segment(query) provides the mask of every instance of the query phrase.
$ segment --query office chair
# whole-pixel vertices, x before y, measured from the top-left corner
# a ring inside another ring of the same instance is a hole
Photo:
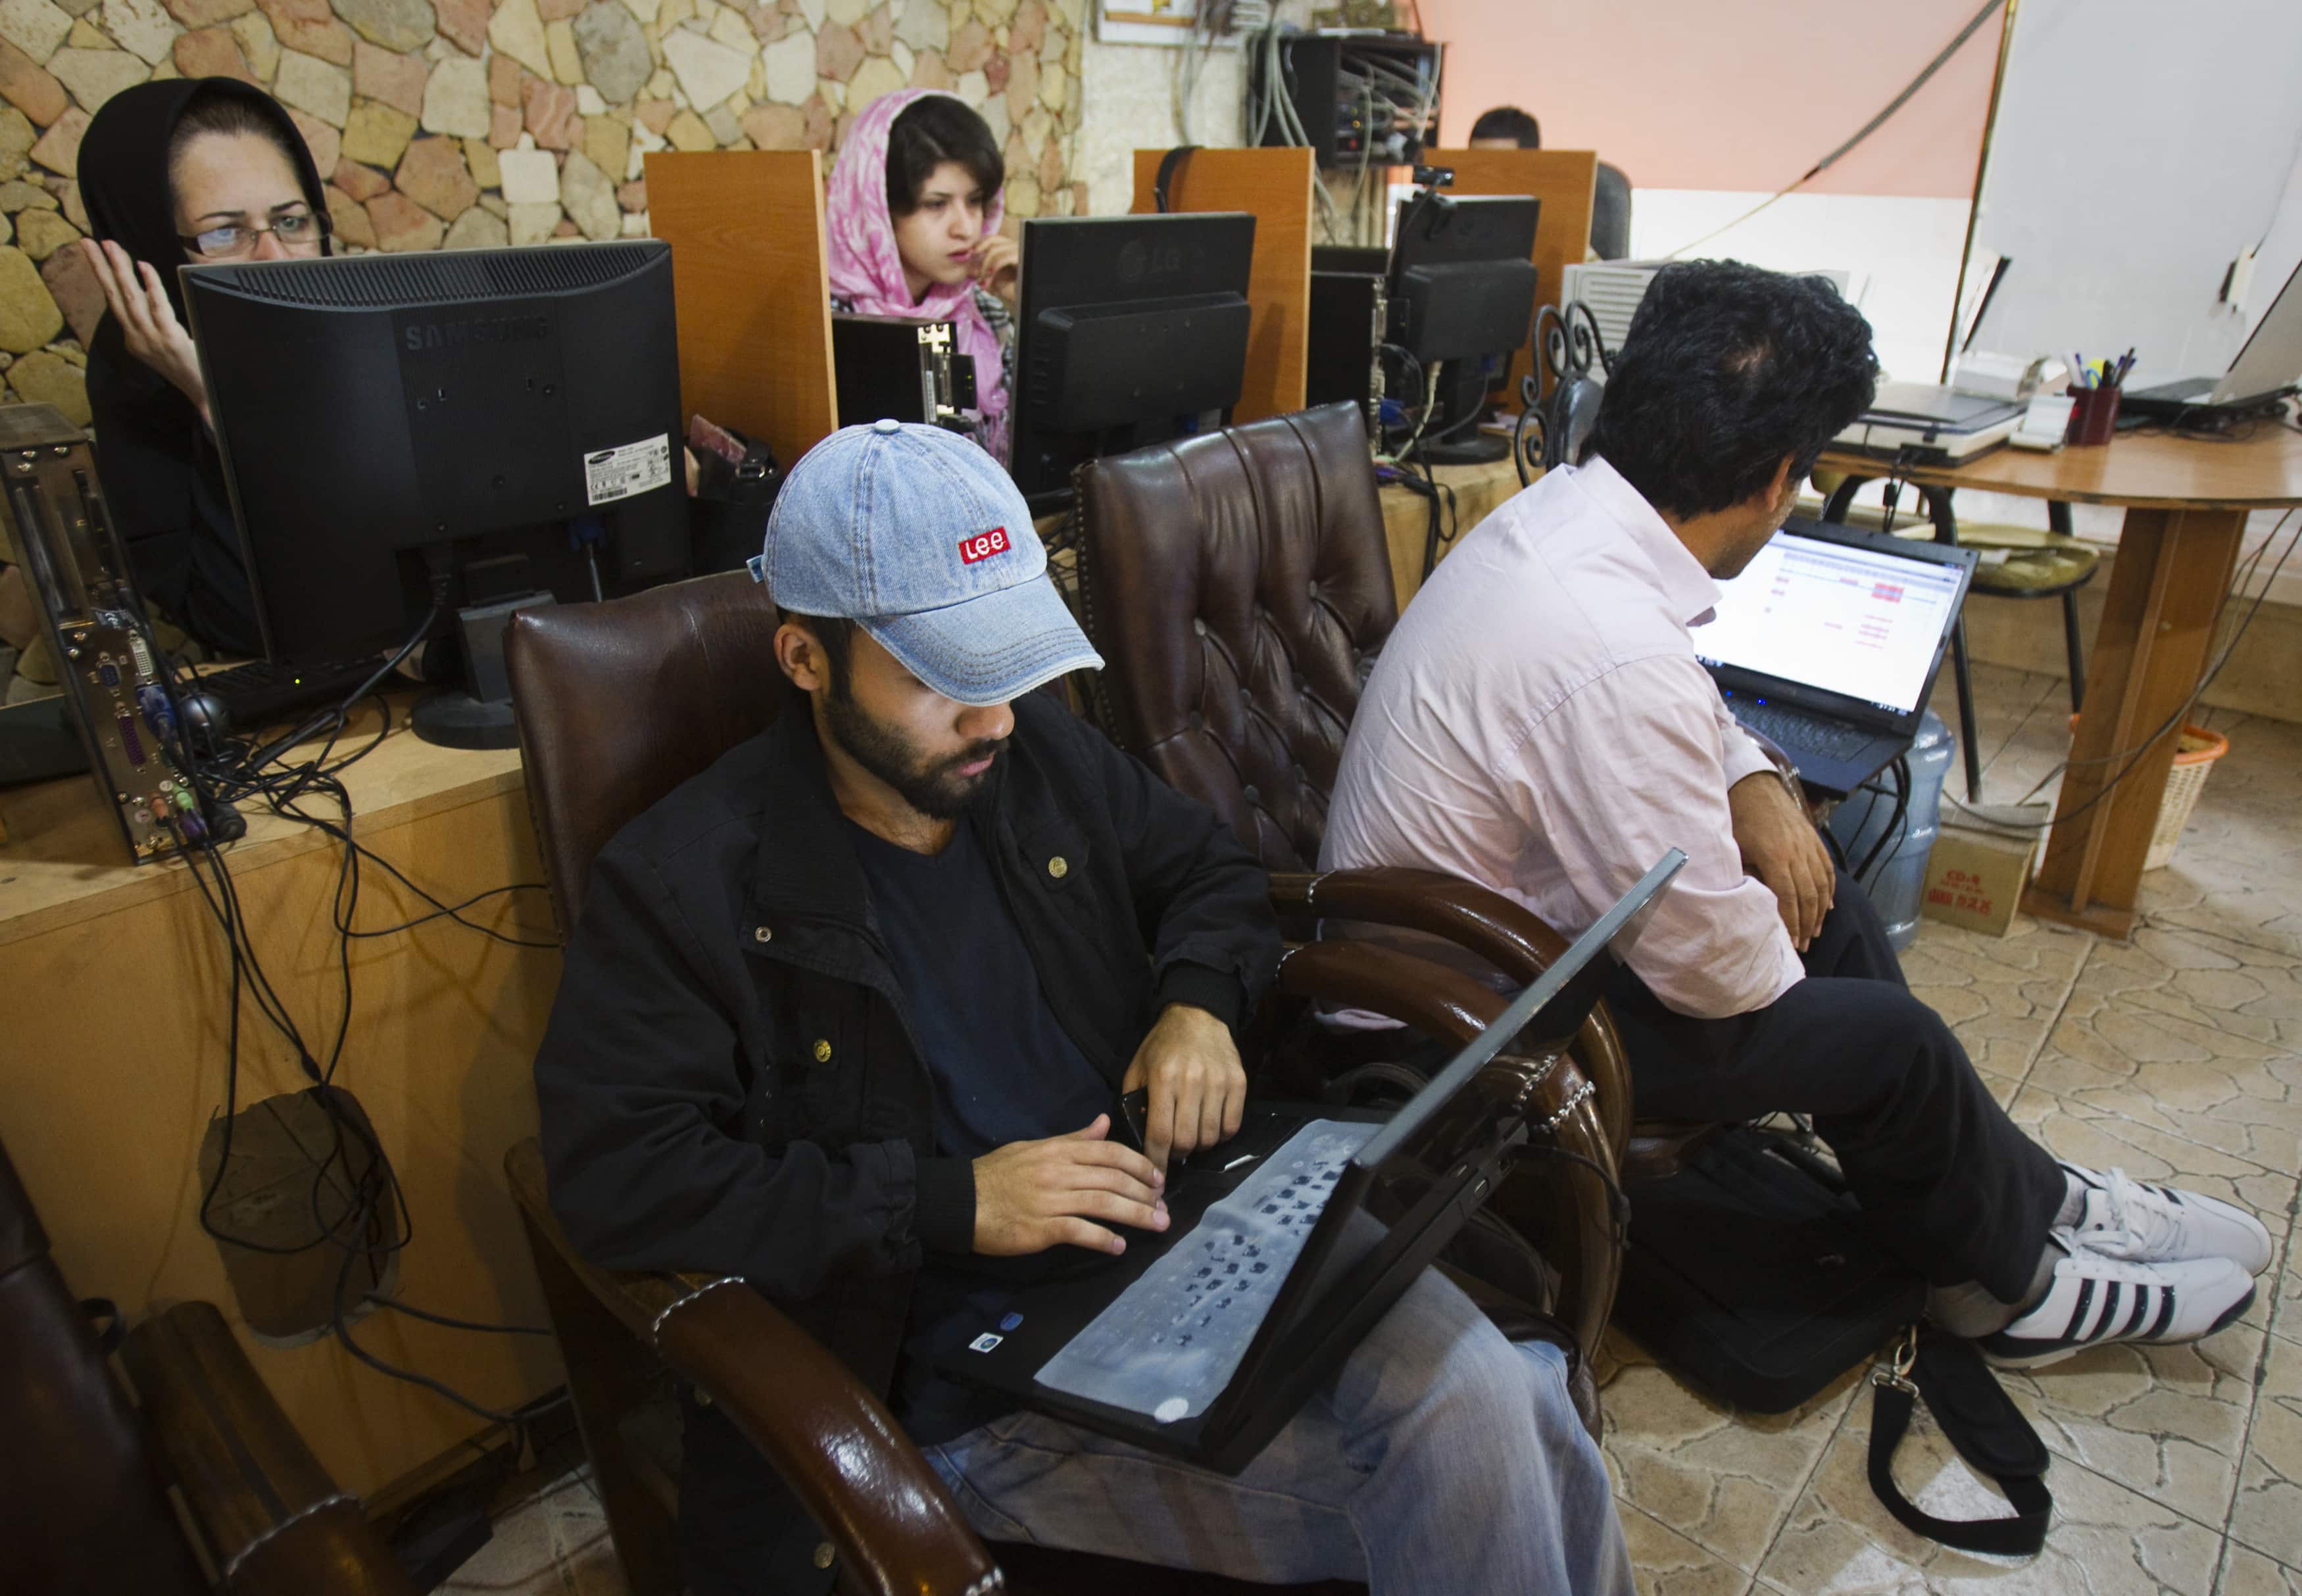
[[[194,1548],[225,1575],[226,1589],[248,1596],[415,1596],[415,1588],[351,1496],[337,1489],[256,1375],[217,1308],[205,1301],[177,1305],[137,1325],[119,1348],[139,1400],[133,1405],[106,1361],[118,1335],[118,1315],[74,1299],[49,1252],[48,1239],[4,1147],[0,1148],[0,1590],[91,1596],[206,1596],[213,1588]],[[99,1336],[93,1320],[111,1318],[113,1329]],[[181,1493],[184,1514],[171,1506],[170,1487]]]
[[[876,1596],[1100,1592],[1111,1596],[1269,1596],[1273,1589],[1039,1547],[984,1546],[877,1396],[767,1299],[735,1280],[602,1271],[575,1252],[550,1211],[540,1148],[530,1139],[507,1155],[507,1174],[522,1214],[568,1373],[569,1389],[614,1540],[635,1596],[676,1596],[676,1418],[666,1419],[668,1376],[690,1382],[756,1444],[823,1530],[818,1566],[835,1570],[839,1592]],[[777,618],[768,593],[741,572],[663,587],[609,602],[522,611],[510,625],[506,642],[531,808],[556,919],[563,928],[577,923],[592,860],[618,830],[730,748],[765,729],[786,701],[771,646]],[[1271,1008],[1329,1002],[1371,1009],[1458,1044],[1478,1033],[1504,1000],[1466,976],[1383,947],[1340,941],[1295,948],[1283,962]],[[1584,1086],[1579,1070],[1537,1071],[1516,1060],[1540,1119],[1559,1111]],[[1303,1586],[1306,1596],[1343,1596],[1357,1585]]]
[[[1085,626],[1108,666],[1092,682],[1098,716],[1115,740],[1175,786],[1211,804],[1273,873],[1274,896],[1294,910],[1294,930],[1314,936],[1317,918],[1403,927],[1446,939],[1516,985],[1533,979],[1566,942],[1524,907],[1480,885],[1435,872],[1393,869],[1315,873],[1330,798],[1363,681],[1398,617],[1385,533],[1360,409],[1340,402],[1100,460],[1080,474],[1080,604]],[[1603,1198],[1595,1179],[1575,1179],[1570,1205],[1533,1168],[1517,1176],[1494,1205],[1569,1278],[1560,1313],[1588,1353],[1611,1309],[1620,1254],[1592,1215]],[[1700,1126],[1631,1124],[1630,1073],[1603,1006],[1584,1027],[1573,1051],[1595,1088],[1582,1151],[1630,1180],[1668,1174]]]

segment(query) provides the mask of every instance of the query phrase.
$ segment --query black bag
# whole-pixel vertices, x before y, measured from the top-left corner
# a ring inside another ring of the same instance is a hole
[[[1920,1315],[1925,1282],[1871,1241],[1851,1194],[1827,1163],[1783,1134],[1735,1126],[1700,1145],[1674,1176],[1631,1184],[1629,1245],[1614,1319],[1659,1361],[1723,1402],[1766,1415],[1789,1411],[1878,1350]]]
[[[1877,1246],[1861,1222],[1857,1205],[1835,1168],[1789,1135],[1736,1126],[1700,1145],[1674,1176],[1632,1185],[1629,1244],[1614,1321],[1663,1365],[1722,1401],[1763,1414],[1789,1411],[1894,1340],[1897,1351],[1874,1379],[1869,1474],[1875,1493],[1905,1527],[1962,1550],[2029,1556],[2042,1544],[2053,1505],[2044,1483],[2048,1452],[1970,1342],[1920,1330],[1926,1282]],[[1911,1504],[1892,1481],[1891,1461],[1921,1396],[1954,1448],[1973,1466],[2000,1482],[2017,1516],[1966,1522],[1935,1519]]]

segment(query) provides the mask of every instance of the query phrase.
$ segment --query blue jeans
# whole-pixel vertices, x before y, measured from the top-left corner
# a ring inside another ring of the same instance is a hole
[[[1601,1454],[1578,1420],[1567,1389],[1565,1357],[1548,1344],[1511,1344],[1450,1281],[1428,1271],[1268,1446],[1238,1477],[1227,1477],[1031,1413],[1015,1413],[924,1451],[972,1524],[986,1539],[1031,1541],[1273,1583],[1365,1580],[1376,1596],[1632,1596],[1631,1569]]]

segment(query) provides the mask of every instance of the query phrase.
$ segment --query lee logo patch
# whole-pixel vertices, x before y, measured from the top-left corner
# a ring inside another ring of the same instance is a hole
[[[1009,551],[1012,546],[1006,529],[1003,526],[962,541],[958,546],[963,565],[971,565]]]

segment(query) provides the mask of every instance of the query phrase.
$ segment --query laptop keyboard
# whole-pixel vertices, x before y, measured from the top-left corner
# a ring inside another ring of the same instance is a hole
[[[1775,705],[1759,704],[1740,698],[1730,701],[1730,707],[1739,721],[1766,735],[1788,752],[1808,752],[1836,759],[1851,759],[1873,740],[1873,733]]]
[[[1194,1227],[1040,1369],[1035,1378],[1045,1387],[1172,1423],[1203,1412],[1227,1387],[1322,1213],[1346,1164],[1379,1127],[1370,1123],[1319,1120],[1303,1125],[1233,1192],[1210,1207]]]

